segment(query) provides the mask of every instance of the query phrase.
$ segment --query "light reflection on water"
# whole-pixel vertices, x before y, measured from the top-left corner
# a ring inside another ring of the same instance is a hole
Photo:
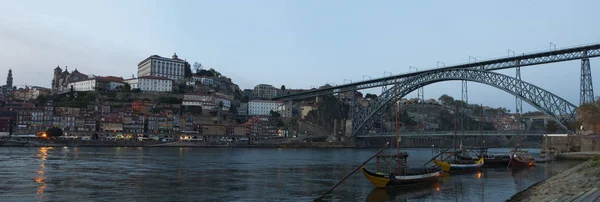
[[[84,147],[56,148],[46,147],[38,148],[0,147],[0,181],[7,182],[0,184],[0,199],[8,201],[55,200],[62,201],[118,200],[163,201],[311,201],[331,187],[363,161],[372,155],[378,149],[290,149],[198,148],[170,148],[112,147],[92,148]],[[384,191],[376,189],[359,173],[352,176],[335,190],[326,200],[343,201],[504,201],[514,194],[541,180],[556,174],[560,171],[577,164],[577,162],[559,162],[561,163],[540,164],[533,168],[512,172],[506,168],[488,169],[475,173],[456,175],[444,175],[438,183],[417,189]],[[420,166],[431,158],[431,149],[409,149],[409,165]],[[498,149],[496,153],[508,152],[509,149]],[[373,169],[374,161],[366,165]]]
[[[37,175],[35,178],[35,182],[39,184],[36,194],[39,199],[43,199],[44,197],[44,190],[46,189],[45,176],[45,168],[46,170],[45,161],[47,160],[48,152],[49,149],[52,149],[52,147],[40,147],[39,149],[39,153],[35,155],[40,157],[40,160],[39,169],[36,171]]]

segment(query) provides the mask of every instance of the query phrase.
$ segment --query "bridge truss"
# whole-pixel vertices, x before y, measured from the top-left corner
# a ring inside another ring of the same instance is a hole
[[[309,98],[323,95],[332,94],[384,86],[389,86],[394,84],[394,80],[442,70],[457,69],[472,69],[488,71],[513,68],[566,61],[580,59],[582,60],[581,77],[581,102],[586,102],[594,99],[592,87],[591,72],[589,66],[589,58],[600,57],[600,44],[593,44],[591,45],[581,46],[536,53],[515,56],[457,65],[436,69],[426,70],[410,73],[397,75],[374,79],[342,85],[326,88],[312,90],[305,92],[281,96],[273,98],[275,100],[289,101]]]
[[[489,85],[505,91],[518,97],[556,120],[557,124],[566,131],[571,132],[565,124],[572,123],[575,121],[576,106],[544,89],[518,79],[498,73],[483,70],[465,69],[437,69],[406,77],[398,79],[396,87],[389,88],[384,92],[371,104],[357,113],[352,121],[352,136],[356,136],[367,124],[372,124],[372,120],[376,120],[381,114],[381,109],[388,109],[392,104],[395,94],[399,98],[403,97],[421,87],[439,82],[453,80],[461,80],[481,83]]]

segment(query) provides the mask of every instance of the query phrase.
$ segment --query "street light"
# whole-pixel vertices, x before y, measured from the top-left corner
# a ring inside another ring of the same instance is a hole
[[[417,73],[419,71],[417,67],[411,66],[409,66],[409,73],[410,71],[410,70],[415,69]]]
[[[364,81],[366,76],[367,77],[370,79],[373,79],[369,76],[365,75],[363,75],[363,79]]]
[[[476,58],[469,55],[469,64],[471,62],[471,58],[473,58],[473,61],[476,62],[477,62],[477,59]]]
[[[383,72],[384,76],[384,78],[387,74],[385,73],[389,73],[389,76],[392,76],[392,73],[390,72],[385,71]]]
[[[438,61],[437,62],[436,67],[439,68],[439,64],[442,64],[444,69],[445,67],[445,63]]]
[[[510,57],[510,53],[512,52],[513,57],[516,56],[514,51],[513,51],[510,49],[508,49],[508,57]]]
[[[346,81],[349,81],[349,83],[352,83],[352,80],[346,79],[344,79],[344,84],[346,84]]]
[[[551,42],[550,43],[550,50],[557,50],[556,49],[556,45]],[[554,48],[555,49],[553,49],[553,48]]]

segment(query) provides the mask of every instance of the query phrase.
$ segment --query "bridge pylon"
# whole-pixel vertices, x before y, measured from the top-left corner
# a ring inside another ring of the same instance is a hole
[[[590,63],[589,59],[585,56],[581,61],[581,73],[580,94],[580,104],[582,104],[590,102],[594,102],[594,98],[593,87]],[[585,51],[583,55],[587,55],[587,51]]]

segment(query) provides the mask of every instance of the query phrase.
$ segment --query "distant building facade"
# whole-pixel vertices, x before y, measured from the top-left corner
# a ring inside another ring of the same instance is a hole
[[[175,54],[170,58],[165,58],[157,55],[153,55],[147,58],[138,64],[138,77],[154,76],[157,77],[165,77],[174,80],[180,81],[184,79],[186,62],[178,58],[179,57]]]
[[[280,105],[284,104],[283,103],[282,101],[262,100],[252,100],[248,102],[248,115],[251,116],[259,116],[263,115],[266,116],[270,115],[271,110],[272,111],[277,112]]]
[[[71,73],[68,70],[66,66],[64,71],[63,72],[59,65],[54,70],[54,76],[52,82],[52,91],[55,93],[64,92],[70,90],[70,85],[68,84],[72,83],[85,80],[89,78],[89,76],[81,73],[76,69]]]
[[[265,84],[258,84],[260,85],[256,85],[253,91],[253,96],[251,97],[258,99],[269,99],[274,97],[277,96],[277,89],[271,85]]]
[[[142,76],[142,77],[131,79],[125,80],[124,82],[129,84],[132,90],[133,89],[140,89],[141,91],[156,92],[171,92],[173,89],[173,80],[170,79],[166,77],[154,76]]]

